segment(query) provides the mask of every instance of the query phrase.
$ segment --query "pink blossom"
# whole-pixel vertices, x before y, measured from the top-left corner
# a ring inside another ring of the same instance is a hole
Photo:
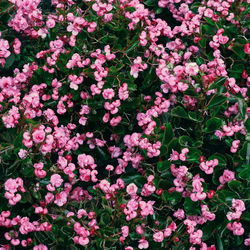
[[[53,174],[50,179],[51,184],[56,187],[60,187],[63,182],[63,180],[59,174]]]
[[[153,240],[156,242],[162,242],[164,238],[163,232],[160,231],[153,234]]]
[[[199,71],[199,68],[197,64],[195,63],[188,63],[185,65],[185,69],[186,73],[192,76],[197,75]]]
[[[32,133],[32,137],[35,143],[40,143],[44,141],[45,137],[45,132],[42,130],[38,129],[36,130]]]
[[[139,243],[138,248],[141,249],[146,249],[150,246],[149,245],[148,241],[143,238],[139,240]]]
[[[135,195],[138,189],[136,185],[133,183],[131,183],[127,186],[126,191],[127,193],[132,196]]]

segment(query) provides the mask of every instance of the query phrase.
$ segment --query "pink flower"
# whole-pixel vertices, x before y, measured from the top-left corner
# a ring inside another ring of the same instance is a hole
[[[153,240],[156,242],[162,242],[164,238],[164,236],[163,232],[159,231],[159,232],[153,234]]]
[[[16,180],[15,180],[11,178],[7,180],[4,185],[5,186],[5,190],[10,192],[13,193],[17,192],[17,189],[19,185],[17,184]]]
[[[154,201],[150,201],[146,202],[144,201],[140,201],[139,204],[142,211],[141,210],[141,215],[144,217],[149,215],[153,215],[154,214],[153,205],[156,202]]]
[[[185,218],[185,214],[183,209],[177,209],[179,210],[175,211],[173,215],[179,219],[180,220]]]
[[[34,246],[33,250],[48,250],[47,246],[43,244],[39,244],[39,245]]]
[[[201,244],[201,240],[203,233],[200,229],[198,230],[197,231],[190,234],[190,243],[193,244]]]
[[[62,207],[65,203],[66,205],[67,199],[68,194],[64,191],[61,192],[56,194],[54,203],[61,207],[61,205]]]
[[[122,227],[122,231],[123,237],[127,238],[126,237],[128,236],[129,232],[129,227],[128,226],[124,226]]]
[[[108,192],[110,188],[110,183],[106,180],[101,180],[100,184],[99,182],[99,186],[104,192]]]
[[[17,38],[16,39],[15,37],[13,46],[14,50],[15,55],[16,54],[20,54],[20,50],[21,44],[20,40]]]
[[[37,129],[39,130],[34,131],[32,135],[33,139],[34,142],[36,143],[40,143],[44,141],[45,137],[45,132],[43,130]]]
[[[247,54],[250,54],[250,43],[246,43],[248,44],[245,44],[244,48],[244,52]]]
[[[138,248],[141,249],[146,249],[150,246],[149,245],[148,241],[143,238],[139,240],[139,243]]]
[[[227,226],[227,228],[232,231],[233,231],[233,234],[236,235],[243,235],[244,233],[244,228],[243,228],[241,223],[240,222],[236,222],[236,221],[232,223],[228,223]]]
[[[21,149],[20,150],[18,153],[18,155],[21,159],[25,159],[27,154],[27,150]]]
[[[229,38],[226,36],[219,35],[219,43],[222,44],[226,44],[228,42]]]
[[[226,169],[225,171],[224,169],[223,175],[219,177],[219,180],[222,185],[223,185],[228,182],[235,179],[235,175],[234,172],[231,171]]]
[[[250,246],[250,238],[248,238],[244,240],[244,245],[249,246]]]
[[[192,76],[197,75],[199,71],[199,67],[196,63],[192,62],[194,63],[188,63],[185,65],[185,69],[186,73]]]
[[[52,19],[48,19],[46,22],[47,27],[49,28],[53,28],[55,25],[55,21]]]
[[[131,183],[127,186],[126,191],[129,195],[135,195],[138,189],[136,185],[133,183]]]
[[[59,174],[53,174],[50,179],[51,184],[56,187],[60,187],[63,182],[63,180]]]

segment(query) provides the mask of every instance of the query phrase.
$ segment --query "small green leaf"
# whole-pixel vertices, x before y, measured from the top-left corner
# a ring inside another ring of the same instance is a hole
[[[188,136],[184,136],[186,135],[182,136],[179,138],[179,141],[180,145],[185,147],[189,146],[190,147],[193,143],[192,139]]]
[[[201,115],[191,111],[191,112],[188,113],[188,118],[189,116],[190,120],[192,120],[196,122],[202,122],[204,119]]]
[[[243,220],[250,222],[250,212],[247,211],[243,212],[243,213],[240,219]]]
[[[219,105],[225,102],[226,102],[227,98],[225,96],[218,94],[216,94],[215,97],[210,97],[214,99],[210,99],[211,101],[209,103],[208,107],[211,108]]]
[[[189,151],[187,155],[187,161],[192,162],[200,163],[199,162],[199,160],[201,156],[201,151],[195,148],[189,148]]]
[[[217,232],[216,239],[217,237],[217,249],[220,250],[224,250],[223,244],[221,238]]]
[[[137,47],[138,47],[139,43],[139,41],[135,41],[132,46],[129,47],[126,51],[126,53],[128,53],[133,50]]]
[[[169,123],[165,125],[165,127],[162,140],[162,145],[167,145],[172,139],[174,135],[172,125]]]
[[[11,68],[12,63],[13,64],[15,60],[15,56],[16,55],[12,54],[6,59],[5,66],[4,67],[8,69],[10,66]]]
[[[206,46],[207,39],[203,38],[199,41],[199,46],[200,44],[201,48],[205,48]]]
[[[222,77],[218,78],[215,82],[216,83],[211,84],[209,88],[209,90],[213,89],[217,89],[221,87],[225,83],[226,77]]]
[[[188,118],[187,112],[185,111],[183,107],[179,106],[174,108],[173,108],[171,112],[171,116],[174,116],[184,118]]]
[[[250,131],[250,118],[248,118],[244,124],[245,128],[249,133]]]
[[[239,198],[236,194],[236,193],[233,192],[228,190],[220,190],[217,192],[218,194],[219,201],[220,200],[223,202],[231,202],[234,197],[236,199]]]
[[[242,118],[245,118],[245,116],[247,109],[247,104],[241,99],[238,100],[239,110]]]
[[[222,119],[215,117],[210,119],[206,122],[205,132],[212,132],[220,128],[221,128],[221,127],[223,123]]]
[[[201,211],[200,212],[200,207],[199,202],[194,202],[188,197],[186,197],[184,203],[184,208],[187,214],[190,215],[199,215]]]
[[[250,165],[243,165],[245,166],[243,170],[239,173],[239,177],[244,180],[250,181]]]
[[[229,182],[228,185],[229,187],[232,191],[237,190],[242,190],[242,183],[241,182],[236,180],[233,180]]]
[[[157,164],[157,169],[160,173],[164,172],[170,168],[171,162],[166,160],[161,162],[160,160]]]

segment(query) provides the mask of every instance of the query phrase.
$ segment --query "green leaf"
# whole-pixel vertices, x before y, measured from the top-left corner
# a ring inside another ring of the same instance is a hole
[[[239,173],[239,177],[244,180],[250,181],[250,165],[243,165],[245,166],[243,170]]]
[[[144,73],[145,76],[144,76],[142,84],[140,88],[142,90],[144,90],[150,87],[152,84],[153,79],[155,75],[154,73],[155,73],[153,66],[150,66],[149,69],[150,70]]]
[[[250,118],[248,118],[244,124],[245,128],[249,133],[250,131]]]
[[[214,34],[213,30],[210,25],[206,24],[202,24],[200,28],[202,36],[203,35],[213,35]]]
[[[38,200],[41,200],[42,198],[41,193],[37,191],[31,191],[32,196]]]
[[[201,151],[195,148],[189,148],[189,151],[187,155],[187,161],[192,162],[200,163],[199,162],[199,160],[201,156]]]
[[[199,41],[199,46],[200,44],[201,48],[205,48],[206,46],[207,39],[203,38]]]
[[[247,211],[243,212],[243,213],[240,219],[243,220],[250,222],[250,212]]]
[[[223,124],[223,120],[219,118],[215,117],[210,119],[206,122],[205,132],[212,132],[220,128],[221,128],[222,124]]]
[[[9,1],[4,1],[2,0],[0,3],[0,13],[2,13],[10,7],[9,3],[7,2]]]
[[[179,139],[179,142],[181,146],[188,147],[189,146],[190,147],[193,143],[192,139],[188,136],[184,135],[185,136],[181,136]]]
[[[11,67],[15,60],[15,56],[16,55],[12,54],[6,59],[5,66],[4,67],[8,69],[10,67]]]
[[[187,112],[185,111],[183,107],[179,106],[174,108],[173,108],[171,112],[171,116],[174,116],[184,118],[188,118]]]
[[[180,146],[179,142],[177,138],[175,138],[171,140],[167,147],[168,153],[169,154],[173,153],[172,152],[172,149],[179,151],[180,150]]]
[[[243,186],[242,182],[241,182],[237,180],[233,180],[229,182],[228,183],[229,188],[233,191],[238,190],[240,190],[238,191],[242,190],[242,184]]]
[[[190,120],[192,120],[196,122],[202,122],[204,119],[200,114],[196,113],[191,111],[191,112],[188,113],[188,118],[189,116]]]
[[[160,160],[157,164],[157,169],[160,173],[164,172],[170,168],[171,162],[166,160],[161,162]]]
[[[244,46],[240,45],[235,45],[230,49],[239,57],[241,58],[239,59],[244,59],[246,55],[246,53],[244,51]],[[235,66],[237,64],[236,62]],[[242,69],[241,73],[243,71]]]
[[[216,83],[211,84],[209,88],[209,90],[213,89],[217,89],[224,85],[226,78],[227,77],[220,77],[214,82]]]
[[[194,202],[190,199],[192,198],[186,197],[184,203],[184,208],[187,214],[190,215],[199,215],[201,213],[200,208],[200,203],[198,202]]]
[[[168,193],[166,190],[164,193],[164,200],[168,201],[172,204],[170,205],[175,205],[179,202],[181,201],[182,197],[181,193],[177,192]]]
[[[157,1],[153,0],[147,0],[143,2],[146,6],[156,6],[157,5]]]
[[[162,141],[162,145],[167,145],[172,139],[174,135],[172,125],[169,123],[168,122],[165,126],[165,129],[163,135]]]
[[[202,232],[203,230],[202,240],[205,241],[209,239],[213,234],[213,232],[217,229],[217,225],[218,226],[216,222],[212,221],[207,223],[206,223],[204,227],[203,225]]]
[[[227,97],[224,96],[219,94],[216,94],[213,98],[212,96],[210,100],[211,100],[208,106],[210,108],[214,107],[223,103],[226,102],[227,98]]]
[[[134,41],[132,46],[129,47],[126,51],[126,53],[128,53],[133,50],[137,47],[138,47],[139,43],[139,41]]]
[[[145,183],[146,181],[144,177],[138,174],[134,174],[134,173],[132,174],[128,174],[123,177],[123,182],[124,180],[125,184],[133,183],[133,181],[136,185],[140,185]]]
[[[115,65],[117,66],[112,66],[109,68],[109,72],[113,74],[114,73],[116,73],[120,71],[125,65],[120,63],[120,64]]]
[[[216,239],[217,237],[217,245],[216,246],[218,250],[224,250],[223,244],[221,238],[217,232]]]
[[[204,63],[204,60],[202,58],[198,57],[196,60],[196,62],[199,66]]]
[[[157,8],[155,12],[157,15],[161,14],[163,12],[163,8]]]
[[[242,148],[239,150],[239,154],[240,156],[243,160],[247,160],[247,164],[249,164],[250,150],[250,142],[245,141],[243,144]]]
[[[245,116],[247,109],[247,104],[241,99],[238,100],[239,110],[242,118],[245,118]]]
[[[236,193],[233,192],[228,190],[220,190],[217,192],[219,200],[221,200],[223,202],[231,202],[234,197],[236,199],[239,198]]]
[[[34,168],[30,166],[23,166],[21,170],[23,175],[26,177],[34,177]]]
[[[184,92],[185,94],[186,95],[193,97],[198,97],[198,93],[191,87],[190,87]]]

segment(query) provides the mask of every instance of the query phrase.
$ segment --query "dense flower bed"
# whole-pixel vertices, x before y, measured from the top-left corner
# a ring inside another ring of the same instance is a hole
[[[29,0],[1,0],[0,5],[0,158],[0,249],[128,249],[244,249],[250,246],[247,224],[249,220],[250,142],[249,94],[250,80],[248,76],[250,47],[248,36],[249,0],[159,0]]]

